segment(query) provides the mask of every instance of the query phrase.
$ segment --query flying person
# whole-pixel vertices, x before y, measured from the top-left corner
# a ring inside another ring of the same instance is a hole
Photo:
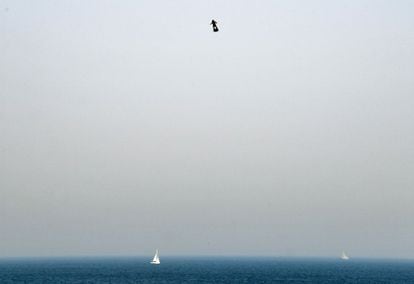
[[[211,24],[213,28],[213,32],[218,32],[219,30],[217,25],[217,21],[216,21],[213,19],[210,24],[210,26]]]

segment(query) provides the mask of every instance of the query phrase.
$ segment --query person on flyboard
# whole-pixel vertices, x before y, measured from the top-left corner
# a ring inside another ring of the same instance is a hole
[[[213,32],[218,32],[219,30],[217,25],[217,21],[216,21],[213,19],[210,24],[211,24],[213,28]]]

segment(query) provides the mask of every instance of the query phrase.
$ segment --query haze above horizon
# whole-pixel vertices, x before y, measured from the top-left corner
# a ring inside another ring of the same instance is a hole
[[[324,256],[340,255],[343,249],[352,257],[414,258],[414,96],[414,1],[391,1],[357,0],[345,1],[174,1],[0,1],[0,256],[129,255],[141,254],[152,255],[156,247],[169,254]],[[216,19],[221,31],[213,33],[209,22]]]

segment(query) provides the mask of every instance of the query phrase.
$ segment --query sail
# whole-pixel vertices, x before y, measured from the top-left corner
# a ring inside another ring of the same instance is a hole
[[[159,262],[158,251],[159,250],[156,250],[156,254],[154,255],[153,262]]]

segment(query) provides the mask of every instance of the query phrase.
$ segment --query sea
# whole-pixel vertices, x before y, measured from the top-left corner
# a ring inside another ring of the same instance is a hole
[[[0,259],[0,284],[15,283],[112,283],[225,283],[350,283],[414,283],[414,260],[386,260],[352,259],[345,261],[338,259],[312,258],[244,257],[162,257],[160,266],[148,264],[151,259],[139,257],[103,257],[99,258],[87,257],[80,258],[6,258]]]

